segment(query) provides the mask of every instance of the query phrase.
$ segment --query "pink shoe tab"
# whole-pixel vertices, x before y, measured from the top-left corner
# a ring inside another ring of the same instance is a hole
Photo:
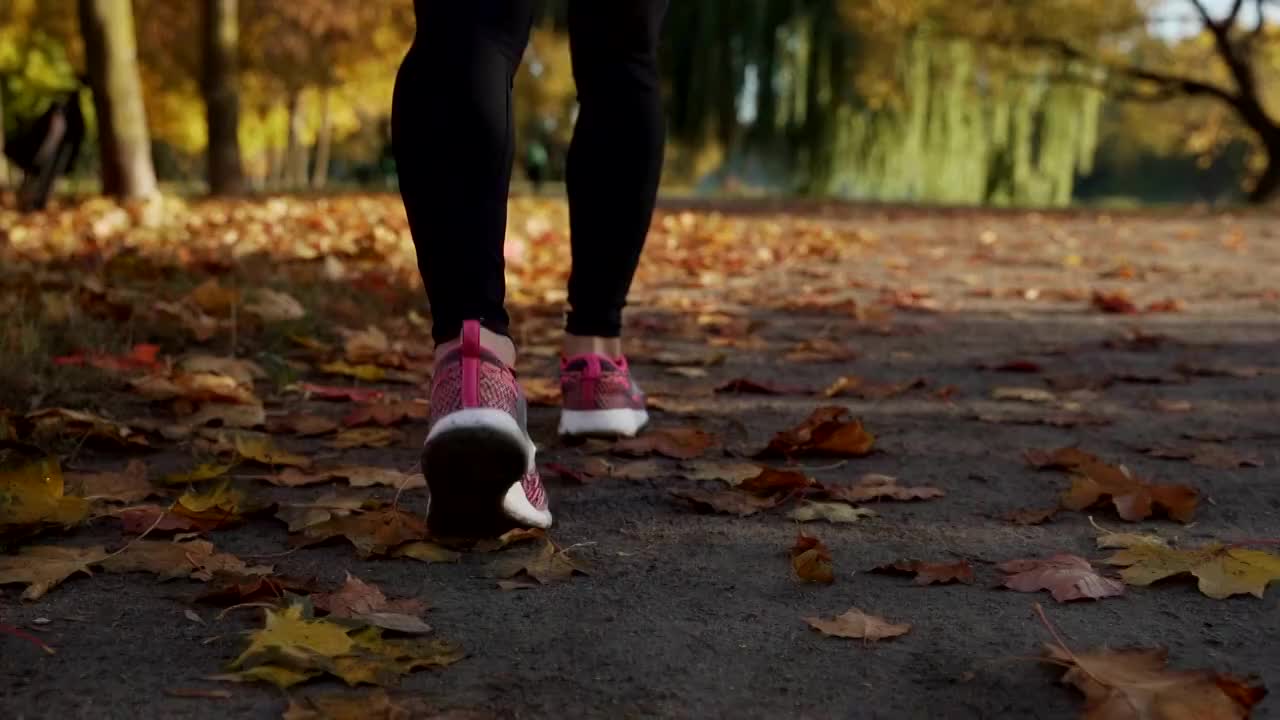
[[[481,327],[480,322],[476,320],[466,320],[463,324],[460,352],[462,365],[461,382],[461,400],[463,408],[474,408],[479,406],[479,380],[482,348],[480,343]]]

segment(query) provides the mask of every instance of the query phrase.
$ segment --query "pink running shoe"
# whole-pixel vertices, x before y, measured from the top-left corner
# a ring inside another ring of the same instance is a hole
[[[587,354],[561,360],[561,380],[563,404],[558,433],[567,436],[635,436],[648,421],[645,395],[632,380],[625,357],[610,358],[595,354]]]
[[[465,321],[460,346],[438,359],[432,385],[430,428],[423,451],[422,466],[430,491],[427,522],[433,533],[443,536],[478,537],[499,534],[515,525],[548,529],[553,521],[534,459],[536,448],[527,432],[527,403],[512,370],[480,345],[480,324],[476,321]]]

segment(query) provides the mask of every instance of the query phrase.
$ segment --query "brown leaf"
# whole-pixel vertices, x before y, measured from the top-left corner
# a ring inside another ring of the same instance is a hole
[[[543,585],[566,581],[575,575],[584,575],[589,574],[571,559],[565,550],[556,547],[554,543],[547,539],[537,550],[524,557],[513,558],[500,564],[498,571],[498,577],[509,580],[513,579],[518,581],[527,579]],[[523,589],[523,586],[507,588],[510,589]]]
[[[780,493],[788,493],[809,488],[817,485],[816,481],[800,472],[761,466],[758,473],[754,476],[744,480],[737,485],[737,489],[759,495],[770,495]]]
[[[364,425],[376,425],[387,427],[408,421],[419,420],[425,420],[429,414],[429,407],[425,402],[411,401],[400,401],[392,403],[380,403],[363,405],[356,408],[343,419],[343,424],[349,427],[358,427]]]
[[[945,490],[929,486],[899,486],[896,478],[877,474],[867,474],[851,487],[837,486],[827,486],[823,488],[823,493],[830,498],[852,503],[859,503],[880,500],[891,500],[906,501],[927,500],[945,496]]]
[[[519,379],[530,407],[559,407],[561,403],[561,389],[559,381],[541,377],[528,377]]]
[[[241,385],[252,386],[255,380],[268,378],[267,373],[258,365],[250,360],[209,355],[192,355],[184,358],[178,362],[177,367],[187,373],[206,373],[229,376],[235,379]]]
[[[328,444],[332,447],[340,449],[348,449],[361,447],[374,448],[385,448],[404,441],[404,433],[396,429],[387,427],[360,427],[340,431]]]
[[[1054,403],[1059,399],[1053,392],[1040,388],[1028,387],[997,387],[992,392],[992,399],[1006,401],[1018,401],[1030,403]]]
[[[832,557],[827,547],[818,538],[800,533],[790,551],[792,569],[796,577],[802,581],[814,583],[829,584],[834,582],[834,571]]]
[[[298,387],[306,397],[322,400],[357,402],[364,403],[376,401],[386,397],[386,392],[377,389],[368,388],[340,387],[308,383],[302,383]]]
[[[195,518],[177,514],[164,507],[153,505],[146,505],[137,507],[125,508],[110,513],[121,521],[123,532],[136,535],[149,531],[153,534],[171,532],[206,532],[217,529],[231,523],[239,518]]]
[[[687,479],[694,480],[715,480],[723,482],[732,487],[736,486],[748,479],[758,476],[762,469],[760,465],[752,463],[710,461],[696,461],[681,464],[681,475]]]
[[[317,591],[313,580],[305,580],[273,575],[262,575],[246,576],[234,573],[215,573],[204,591],[194,599],[198,602],[225,607],[254,602],[272,602],[281,600],[288,594],[311,594]]]
[[[899,396],[911,390],[923,388],[929,384],[922,377],[897,383],[886,383],[872,382],[856,376],[841,376],[823,392],[824,396],[830,398],[848,396],[869,400],[884,400]]]
[[[1249,717],[1252,708],[1267,694],[1264,688],[1247,684],[1233,677],[1208,671],[1176,671],[1167,669],[1167,650],[1160,648],[1101,649],[1087,652],[1074,652],[1063,645],[1046,645],[1046,656],[1053,664],[1068,667],[1061,681],[1074,686],[1085,695],[1085,718],[1100,720],[1242,720]]]
[[[344,537],[354,545],[361,556],[384,555],[404,543],[427,539],[426,523],[416,515],[393,508],[387,508],[334,519],[305,528],[300,534],[292,535],[289,541],[296,546],[308,546],[336,537]]]
[[[1241,453],[1225,445],[1214,443],[1198,443],[1183,445],[1162,445],[1146,449],[1145,453],[1153,457],[1172,459],[1187,460],[1197,466],[1220,469],[1235,469],[1247,467],[1263,467],[1263,462],[1257,455]]]
[[[408,633],[419,634],[430,632],[431,628],[421,621],[421,616],[427,609],[426,603],[414,598],[390,601],[377,586],[369,584],[348,573],[344,586],[331,593],[320,593],[311,596],[315,607],[328,613],[331,617],[356,620],[372,626]]]
[[[1106,292],[1095,290],[1091,299],[1091,303],[1094,308],[1104,313],[1121,314],[1135,314],[1141,311],[1128,293],[1122,290],[1111,292]]]
[[[1023,358],[1018,358],[1002,361],[991,361],[979,363],[978,367],[982,369],[1000,372],[1023,373],[1040,373],[1043,369],[1041,364],[1029,359]]]
[[[850,609],[841,615],[831,619],[808,617],[803,618],[812,628],[828,636],[874,641],[903,635],[911,631],[911,624],[895,624],[882,617],[867,614],[855,607]]]
[[[733,490],[707,491],[692,489],[690,490],[670,490],[671,495],[689,502],[699,511],[729,514],[745,517],[775,507],[781,502],[781,498],[760,497]]]
[[[426,563],[455,563],[461,559],[461,553],[429,541],[416,541],[399,546],[392,551],[392,557],[406,557]]]
[[[147,572],[156,574],[163,580],[185,577],[190,577],[200,580],[210,580],[217,572],[241,576],[270,574],[272,569],[268,566],[247,566],[243,560],[231,554],[217,552],[212,543],[202,540],[191,540],[182,542],[153,541],[144,539],[133,541],[118,553],[106,558],[100,563],[104,570],[114,573]]]
[[[317,499],[313,502],[288,504],[282,503],[278,507],[275,517],[287,523],[289,532],[295,532],[327,521],[336,517],[344,517],[362,509],[375,509],[378,504],[363,496],[345,495],[337,493],[331,493]]]
[[[1004,586],[1020,592],[1035,592],[1041,590],[1049,590],[1056,601],[1061,602],[1082,599],[1099,599],[1122,595],[1124,591],[1124,585],[1121,581],[1103,577],[1096,572],[1087,560],[1071,554],[1060,554],[1044,559],[1023,559],[1010,561],[1000,564],[997,568],[1010,575],[1004,579]]]
[[[79,442],[88,438],[106,440],[125,446],[149,446],[146,438],[127,426],[88,412],[61,408],[47,408],[28,413],[26,419],[31,425],[31,437],[37,441],[55,438],[72,438]]]
[[[1197,491],[1187,486],[1154,484],[1136,477],[1123,466],[1112,466],[1092,455],[1075,448],[1063,448],[1055,451],[1028,451],[1027,458],[1032,465],[1041,468],[1063,469],[1073,474],[1071,487],[1062,497],[1062,507],[1073,510],[1083,510],[1110,499],[1121,518],[1131,521],[1144,520],[1158,508],[1175,520],[1186,523],[1192,519],[1199,499]]]
[[[640,456],[654,454],[681,460],[690,460],[701,456],[717,443],[715,436],[696,428],[663,428],[647,431],[640,436],[619,441],[612,446],[612,451],[617,454]]]
[[[479,553],[489,553],[504,549],[512,545],[546,539],[545,531],[535,528],[515,528],[496,538],[483,539],[472,544],[471,551]]]
[[[112,502],[137,502],[160,492],[148,481],[146,465],[142,460],[130,460],[124,471],[97,473],[67,473],[65,480],[74,490],[75,494],[89,500],[102,500]]]
[[[27,586],[20,598],[31,601],[38,599],[51,589],[73,574],[80,573],[92,575],[90,566],[99,563],[107,554],[101,546],[80,548],[49,546],[33,546],[20,549],[18,555],[0,556],[0,585],[21,583]]]
[[[426,487],[424,476],[419,473],[411,474],[398,471],[393,469],[370,466],[340,466],[335,468],[323,469],[309,473],[293,468],[287,468],[278,475],[261,478],[275,485],[287,487],[297,487],[306,486],[344,479],[353,487],[363,487],[382,486],[397,489],[417,489]]]
[[[787,514],[787,518],[800,522],[809,522],[821,520],[833,523],[854,523],[868,517],[873,517],[877,514],[869,509],[853,506],[839,502],[818,502],[807,500],[802,500],[799,505]]]
[[[948,563],[933,563],[916,560],[901,560],[894,563],[873,568],[873,572],[910,575],[914,576],[914,583],[920,585],[957,583],[973,584],[975,576],[972,566],[965,560]]]
[[[803,363],[826,363],[845,362],[855,359],[857,355],[855,351],[846,345],[822,338],[815,338],[799,342],[789,350],[784,357],[788,362]]]
[[[860,457],[869,454],[876,438],[865,430],[860,420],[844,421],[849,410],[838,406],[829,406],[816,409],[807,420],[795,428],[777,433],[768,446],[755,457],[789,457],[797,455],[830,455],[846,457]]]
[[[267,421],[266,426],[267,431],[273,433],[290,433],[305,437],[324,435],[339,429],[339,423],[331,419],[321,416],[303,413],[291,413],[286,415],[270,417]]]

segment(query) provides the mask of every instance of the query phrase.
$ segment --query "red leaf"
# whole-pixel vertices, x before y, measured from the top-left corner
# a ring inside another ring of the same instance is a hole
[[[357,388],[330,386],[308,383],[303,383],[299,386],[303,392],[314,398],[322,400],[348,401],[353,402],[372,402],[384,398],[384,393],[379,390],[368,388]]]

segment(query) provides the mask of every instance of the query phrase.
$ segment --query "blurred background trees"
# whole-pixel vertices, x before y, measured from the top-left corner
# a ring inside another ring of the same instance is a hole
[[[1059,205],[1075,202],[1269,201],[1280,194],[1280,79],[1280,2],[1273,0],[732,0],[672,3],[662,54],[671,136],[666,185],[669,192],[791,193],[898,201],[1008,205]],[[85,77],[97,92],[81,99],[91,137],[75,171],[78,178],[101,177],[100,190],[123,195],[147,194],[150,168],[167,187],[189,192],[291,191],[335,186],[386,188],[395,183],[387,134],[392,84],[413,32],[411,0],[198,0],[3,0],[0,4],[0,116],[11,139]],[[546,0],[517,82],[519,158],[539,156],[552,180],[558,178],[576,114],[563,0]]]

